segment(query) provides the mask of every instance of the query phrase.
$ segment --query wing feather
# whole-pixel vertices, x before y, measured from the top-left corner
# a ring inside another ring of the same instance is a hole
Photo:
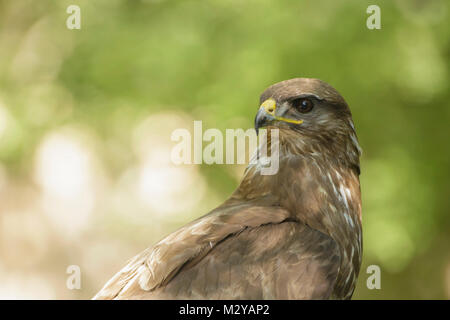
[[[147,249],[130,260],[126,266],[108,281],[100,292],[93,299],[112,299],[122,296],[133,295],[138,292],[154,290],[160,286],[169,282],[182,266],[191,261],[196,261],[205,256],[219,243],[231,235],[241,232],[247,228],[254,228],[266,224],[279,223],[289,218],[289,212],[280,207],[264,207],[247,204],[239,204],[218,208],[210,213],[194,221],[171,234],[152,247]]]

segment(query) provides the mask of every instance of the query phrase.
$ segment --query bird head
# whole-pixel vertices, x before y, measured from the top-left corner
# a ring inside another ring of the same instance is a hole
[[[294,145],[295,152],[302,152],[306,150],[310,153],[326,155],[344,159],[359,167],[359,158],[361,151],[357,140],[350,110],[343,97],[330,85],[318,79],[302,78],[296,78],[277,83],[266,89],[261,95],[259,109],[255,118],[255,127],[257,134],[260,127],[275,128],[280,129],[280,137],[289,136],[289,142]]]

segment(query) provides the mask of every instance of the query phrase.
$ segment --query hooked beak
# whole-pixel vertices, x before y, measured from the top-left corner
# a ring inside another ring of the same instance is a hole
[[[281,121],[290,123],[299,124],[303,123],[303,120],[297,120],[286,118],[280,116],[276,116],[275,111],[276,113],[276,103],[273,98],[269,98],[262,103],[256,115],[255,120],[255,128],[257,135],[259,132],[259,128],[264,127],[269,125],[275,121]]]
[[[276,103],[273,99],[268,99],[261,105],[256,115],[255,120],[255,129],[258,136],[260,126],[261,127],[264,127],[276,120],[274,113],[275,113]]]

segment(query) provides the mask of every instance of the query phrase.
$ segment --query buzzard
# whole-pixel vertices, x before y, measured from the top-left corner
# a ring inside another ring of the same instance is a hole
[[[359,158],[361,153],[348,104],[332,86],[318,79],[296,78],[272,85],[263,92],[260,98],[260,106],[255,119],[255,128],[279,129],[279,172],[273,175],[263,175],[259,164],[251,163],[247,168],[240,184],[230,198],[217,208],[169,235],[158,243],[131,259],[123,269],[110,279],[94,299],[351,299],[361,264],[362,249],[361,206],[359,176],[360,171]]]

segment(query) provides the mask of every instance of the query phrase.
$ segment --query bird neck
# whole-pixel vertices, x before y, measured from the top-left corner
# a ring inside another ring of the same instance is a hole
[[[271,205],[281,206],[290,211],[294,218],[304,222],[318,230],[330,235],[337,234],[333,229],[340,228],[352,229],[361,225],[361,206],[359,172],[359,162],[351,161],[346,161],[346,156],[337,157],[328,152],[320,153],[314,151],[310,152],[296,153],[289,152],[289,147],[280,146],[279,167],[278,172],[273,175],[264,175],[261,170],[262,165],[257,163],[249,165],[239,186],[233,195],[234,199],[241,199],[245,201],[257,199]]]
[[[362,245],[361,222],[361,202],[359,176],[359,146],[355,145],[356,138],[346,137],[327,138],[321,137],[315,139],[307,137],[300,139],[291,132],[284,132],[280,132],[280,137],[276,142],[267,139],[268,145],[261,144],[260,148],[271,149],[273,143],[278,144],[275,149],[279,148],[279,171],[273,175],[263,175],[261,169],[262,165],[256,162],[249,165],[239,186],[230,199],[234,202],[251,201],[270,206],[280,206],[291,212],[292,218],[328,235],[334,239],[345,253],[346,259],[353,261],[358,272],[361,258]]]

